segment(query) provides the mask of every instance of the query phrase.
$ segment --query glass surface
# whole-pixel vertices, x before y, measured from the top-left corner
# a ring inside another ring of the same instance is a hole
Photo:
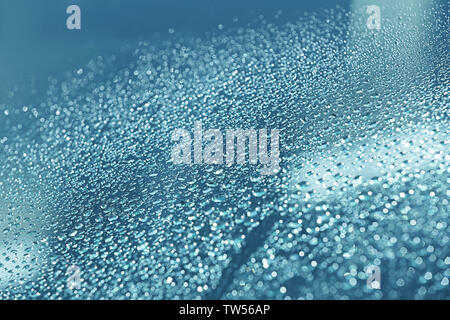
[[[450,178],[449,127],[449,13],[447,1],[401,0],[306,1],[218,0],[169,1],[108,0],[48,1],[0,0],[0,299],[448,299],[450,270],[449,219]],[[231,139],[232,131],[249,133],[247,146],[239,150],[240,137]],[[79,25],[76,11],[65,12],[75,1],[80,10]],[[236,160],[227,147],[235,145]]]

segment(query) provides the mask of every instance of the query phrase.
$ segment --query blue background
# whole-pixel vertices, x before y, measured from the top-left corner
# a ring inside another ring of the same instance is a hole
[[[193,36],[202,37],[207,31],[216,30],[220,23],[225,27],[246,25],[262,14],[269,19],[282,9],[284,19],[322,8],[331,8],[336,6],[337,1],[323,0],[308,1],[288,0],[270,1],[266,0],[229,0],[225,1],[213,0],[194,0],[190,1],[168,0],[123,0],[57,0],[30,1],[26,0],[0,0],[0,103],[8,102],[5,95],[14,86],[27,86],[32,80],[35,87],[46,85],[46,78],[51,75],[57,77],[61,72],[77,68],[98,55],[112,55],[124,50],[127,45],[133,47],[139,40],[151,40],[153,46],[170,36],[168,30],[172,28],[177,36]],[[66,9],[71,3],[81,7],[81,30],[66,30]],[[340,5],[345,8],[349,5],[350,1],[339,1]]]

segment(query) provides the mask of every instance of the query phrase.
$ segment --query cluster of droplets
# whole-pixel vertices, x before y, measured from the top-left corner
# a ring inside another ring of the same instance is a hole
[[[380,32],[364,29],[364,18],[340,8],[312,14],[290,23],[282,22],[280,14],[268,22],[262,16],[252,27],[220,30],[206,38],[190,39],[175,38],[157,49],[144,41],[137,46],[128,67],[118,68],[120,57],[96,58],[84,67],[70,73],[65,80],[50,79],[47,93],[41,103],[1,105],[0,152],[0,298],[129,298],[150,299],[173,298],[251,298],[308,299],[319,298],[446,298],[449,292],[450,258],[448,227],[449,176],[448,55],[441,42],[448,37],[448,16],[436,16],[438,9],[421,12],[438,26],[430,30],[412,30],[406,37],[396,31],[396,22],[385,21]],[[174,165],[170,160],[172,131],[176,128],[192,129],[195,120],[201,120],[204,128],[280,128],[281,170],[277,175],[263,177],[254,165]],[[381,290],[368,289],[365,284],[367,266],[381,267]],[[80,289],[70,290],[67,285],[67,267],[79,266],[82,280]],[[418,47],[415,42],[421,32],[428,35]],[[405,11],[402,24],[409,19]]]

